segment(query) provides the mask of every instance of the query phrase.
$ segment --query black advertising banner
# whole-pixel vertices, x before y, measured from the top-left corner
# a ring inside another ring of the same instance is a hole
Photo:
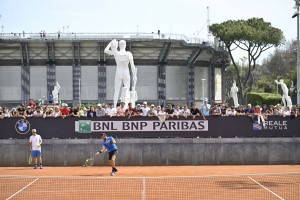
[[[224,138],[235,137],[300,137],[300,117],[292,119],[290,117],[270,116],[265,120],[264,124],[256,121],[252,121],[250,117],[243,116],[229,117],[219,117],[207,117],[205,121],[199,117],[194,120],[190,118],[186,119],[180,117],[179,119],[175,118],[169,119],[164,122],[160,123],[157,117],[133,117],[129,119],[122,117],[79,118],[69,117],[64,119],[60,118],[7,118],[0,120],[0,138],[29,138],[33,127],[44,138],[94,138],[98,137],[104,132],[117,138],[138,138],[177,137],[191,138],[198,137],[220,137]]]

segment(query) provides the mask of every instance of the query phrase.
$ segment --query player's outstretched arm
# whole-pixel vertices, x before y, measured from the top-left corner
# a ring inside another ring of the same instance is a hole
[[[101,153],[103,153],[107,150],[104,145],[103,147],[102,145],[102,149],[95,154],[95,156],[97,156]]]

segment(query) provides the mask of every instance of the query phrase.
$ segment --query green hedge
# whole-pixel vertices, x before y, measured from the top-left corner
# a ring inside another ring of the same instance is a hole
[[[247,102],[252,104],[253,106],[257,105],[261,105],[260,106],[264,104],[269,105],[267,106],[272,105],[281,104],[282,96],[278,94],[270,93],[256,93],[252,92],[247,94]]]

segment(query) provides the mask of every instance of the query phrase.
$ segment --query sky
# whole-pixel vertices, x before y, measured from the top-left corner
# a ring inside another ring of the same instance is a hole
[[[150,33],[159,30],[163,33],[183,34],[192,37],[196,36],[200,38],[207,39],[207,7],[209,7],[209,12],[210,24],[223,22],[227,20],[231,20],[246,19],[254,17],[264,18],[265,21],[270,22],[273,26],[282,30],[287,41],[297,38],[297,20],[291,17],[296,10],[292,8],[295,4],[294,0],[191,0],[152,0],[150,1],[140,0],[47,0],[0,0],[0,25],[3,29],[4,33],[18,32],[35,33],[45,29],[46,33],[61,31],[68,26],[70,32],[84,33],[125,32],[141,32]],[[237,59],[243,56],[242,52],[238,52],[233,55]],[[259,62],[275,49],[265,52]]]

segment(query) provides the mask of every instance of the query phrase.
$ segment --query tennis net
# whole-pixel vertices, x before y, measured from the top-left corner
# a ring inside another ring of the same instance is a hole
[[[0,199],[73,199],[111,199],[115,200],[124,199],[128,199],[132,200],[136,199],[141,200],[149,199],[162,200],[170,199],[174,200],[179,199],[237,199],[300,199],[300,173],[286,173],[282,174],[269,174],[247,175],[219,176],[183,177],[147,177],[125,178],[114,177],[108,178],[100,177],[45,177],[23,176],[0,176]]]

